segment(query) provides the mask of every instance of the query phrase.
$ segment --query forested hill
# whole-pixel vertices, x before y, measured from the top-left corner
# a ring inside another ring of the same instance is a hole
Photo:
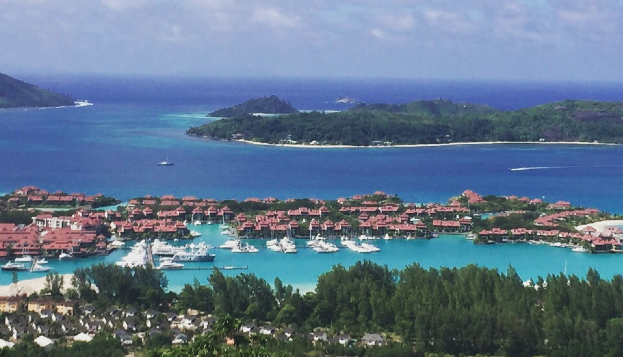
[[[623,113],[622,102],[605,102],[582,100],[568,100],[511,111],[501,111],[485,106],[466,103],[456,103],[446,100],[420,101],[400,105],[388,104],[361,105],[343,112],[325,114],[321,112],[299,113],[270,117],[255,117],[243,115],[228,119],[217,120],[199,127],[190,128],[186,134],[216,139],[242,139],[274,144],[287,143],[330,145],[349,145],[356,146],[474,142],[510,141],[515,142],[556,142],[560,141],[614,143],[623,143]]]
[[[210,117],[234,117],[252,114],[255,113],[278,114],[284,114],[295,113],[299,112],[296,108],[292,107],[290,103],[283,100],[272,94],[271,96],[251,99],[241,104],[215,111],[207,115]]]
[[[40,107],[59,106],[74,105],[74,101],[71,97],[50,91],[21,81],[4,74],[0,74],[0,108],[25,107]]]
[[[395,113],[400,113],[430,116],[468,115],[469,114],[492,114],[501,111],[486,105],[467,103],[455,103],[450,100],[439,99],[437,100],[420,100],[408,103],[399,104],[374,103],[367,105],[362,103],[349,109],[349,111],[356,111],[360,112],[369,111],[379,111]]]

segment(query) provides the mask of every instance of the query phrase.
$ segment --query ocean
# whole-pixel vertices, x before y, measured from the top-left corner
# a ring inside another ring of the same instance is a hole
[[[622,83],[545,83],[327,79],[158,78],[77,76],[73,77],[27,76],[25,80],[94,104],[80,108],[14,109],[0,111],[0,192],[10,192],[19,187],[33,185],[53,191],[101,193],[125,200],[138,196],[170,194],[220,199],[259,197],[333,199],[380,190],[414,203],[443,202],[469,188],[481,194],[528,196],[552,201],[563,200],[613,213],[623,213],[623,146],[541,145],[522,144],[410,148],[315,149],[269,147],[203,140],[185,136],[186,128],[207,123],[206,113],[256,97],[274,94],[289,101],[299,110],[342,110],[348,106],[334,103],[339,96],[349,96],[365,102],[387,102],[400,103],[420,99],[445,98],[489,105],[509,110],[565,99],[623,100]],[[528,267],[523,276],[530,277],[563,271],[564,264],[534,266],[535,253],[545,251],[545,260],[557,248],[511,246],[475,249],[475,262],[504,269],[509,264]],[[467,263],[461,249],[456,252],[441,240],[413,244],[431,244],[446,255],[419,254],[419,248],[406,250],[412,254],[399,260],[392,254],[371,255],[372,260],[391,266],[406,264],[412,261],[435,266],[460,266]],[[586,256],[577,254],[568,259],[569,273],[577,260],[595,266],[608,276],[622,271],[622,256]],[[341,253],[333,258],[312,259],[305,269],[313,274],[297,273],[307,279],[287,278],[283,280],[303,285],[315,282],[311,277],[332,267],[324,259],[349,264],[360,258]],[[285,265],[269,268],[277,261],[308,259],[299,254],[295,257],[271,256],[266,252],[253,257],[260,264],[247,272],[287,275]],[[176,166],[160,167],[155,164],[168,158]],[[494,255],[499,262],[487,263]],[[440,260],[431,263],[430,256]],[[7,275],[0,274],[1,283]],[[218,257],[216,264],[226,257]]]

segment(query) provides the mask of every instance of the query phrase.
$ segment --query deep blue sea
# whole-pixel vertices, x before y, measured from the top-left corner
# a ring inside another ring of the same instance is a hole
[[[342,110],[348,106],[332,103],[341,95],[364,101],[401,103],[419,99],[445,98],[483,104],[510,110],[565,99],[623,100],[622,83],[549,83],[326,79],[271,79],[100,77],[87,76],[65,77],[26,76],[21,79],[92,102],[92,106],[75,108],[15,109],[0,111],[0,192],[8,192],[26,185],[35,185],[53,191],[103,193],[125,200],[136,196],[169,194],[221,199],[274,196],[281,199],[307,197],[330,199],[382,190],[412,202],[443,202],[467,189],[486,194],[538,197],[549,201],[564,200],[614,213],[623,213],[623,146],[493,145],[417,148],[308,149],[255,146],[235,143],[206,141],[184,135],[186,128],[207,122],[206,114],[214,110],[239,103],[253,97],[275,94],[289,101],[300,110],[323,109]],[[314,278],[337,262],[354,263],[354,257],[308,259],[299,254],[295,257],[271,256],[266,252],[251,259],[268,261],[250,270],[272,280],[271,274],[281,274],[284,281],[303,285],[314,283]],[[557,261],[552,265],[535,265],[536,252],[550,252],[549,247],[513,248],[474,248],[475,262],[505,268],[510,263],[529,267],[521,275],[529,277],[562,271],[565,263]],[[393,254],[379,254],[370,258],[397,268],[413,261],[434,266],[460,266],[467,263],[461,248],[440,247],[432,249],[449,253],[434,257],[441,261],[430,262],[431,254],[419,255],[419,249],[409,250],[399,259]],[[622,271],[622,256],[583,257],[577,253],[568,260],[569,273],[580,259],[609,276]],[[270,268],[277,260],[306,259],[309,273],[290,273],[286,263]],[[459,238],[414,244],[447,245]],[[155,164],[166,159],[176,163],[171,167],[159,167]],[[540,169],[515,171],[509,169],[527,167]]]

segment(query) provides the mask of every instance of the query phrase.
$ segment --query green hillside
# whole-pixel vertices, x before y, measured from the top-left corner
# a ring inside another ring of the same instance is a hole
[[[467,103],[455,103],[447,99],[440,99],[436,100],[420,100],[408,103],[400,104],[375,103],[367,105],[363,103],[348,109],[351,111],[356,111],[360,112],[369,111],[379,111],[395,113],[400,113],[430,116],[443,116],[456,115],[479,114],[491,114],[501,111],[486,105]]]
[[[456,103],[446,100],[420,101],[404,104],[381,104],[361,105],[343,112],[325,114],[320,112],[300,113],[270,117],[254,117],[246,115],[216,121],[197,127],[190,128],[186,134],[222,140],[243,139],[273,144],[286,143],[297,143],[306,144],[313,142],[323,145],[348,145],[357,146],[442,143],[495,141],[528,142],[556,142],[561,141],[615,143],[623,143],[623,113],[622,102],[606,102],[575,100],[568,100],[512,111],[501,111],[486,106],[467,103]]]
[[[4,74],[0,74],[0,108],[27,107],[39,107],[60,106],[73,105],[74,101],[71,97],[50,91],[21,81]]]
[[[207,115],[210,117],[233,117],[256,113],[279,114],[297,113],[298,111],[287,102],[272,94],[271,96],[251,99],[241,104],[215,111]]]

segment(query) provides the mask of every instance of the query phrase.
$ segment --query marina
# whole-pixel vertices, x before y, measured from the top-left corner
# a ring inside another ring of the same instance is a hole
[[[184,269],[162,270],[169,281],[168,289],[179,292],[185,284],[192,284],[195,278],[204,283],[214,268],[219,268],[225,275],[236,275],[245,270],[272,283],[277,276],[285,283],[305,291],[313,288],[319,276],[336,265],[350,266],[360,260],[366,259],[393,268],[401,269],[408,265],[419,264],[424,267],[461,267],[472,263],[505,271],[510,263],[523,280],[564,272],[564,264],[568,261],[566,273],[584,277],[591,266],[603,277],[609,278],[616,274],[622,274],[623,265],[622,254],[599,254],[577,253],[568,248],[551,247],[547,244],[507,244],[477,245],[463,235],[449,235],[441,234],[439,238],[426,240],[384,239],[362,241],[378,247],[382,251],[375,253],[357,253],[342,245],[340,238],[324,240],[337,246],[338,251],[330,254],[320,254],[308,245],[310,238],[293,239],[298,254],[279,254],[266,248],[266,243],[271,239],[244,239],[240,241],[258,247],[259,252],[252,254],[233,253],[227,249],[213,249],[215,256],[214,262],[184,262]],[[99,263],[116,263],[122,261],[136,243],[129,241],[124,244],[130,249],[119,249],[106,256],[94,256],[89,258],[64,261],[50,260],[47,265],[60,274],[72,273],[77,268],[83,268]],[[204,244],[217,247],[228,241],[237,241],[222,234],[217,224],[194,227],[203,235],[194,239],[175,242],[167,241],[170,245],[182,247],[192,243],[196,245]],[[0,285],[11,284],[11,272],[5,271],[0,273]],[[35,276],[26,270],[18,272],[20,281]],[[155,266],[160,265],[155,254],[153,258]]]

